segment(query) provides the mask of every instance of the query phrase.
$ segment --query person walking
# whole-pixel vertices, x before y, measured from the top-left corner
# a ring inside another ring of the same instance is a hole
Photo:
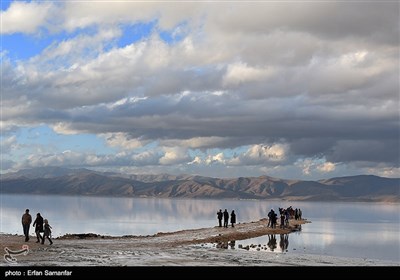
[[[229,218],[229,214],[226,208],[223,213],[224,223],[224,227],[227,228],[228,226]]]
[[[48,241],[49,240],[51,246],[53,243],[50,237],[51,235],[51,231],[52,227],[49,224],[47,219],[44,219],[44,235],[42,241],[41,245],[42,243],[43,245],[46,237],[47,237]]]
[[[234,227],[234,225],[236,222],[236,215],[233,209],[230,216],[231,218],[231,226]]]
[[[217,213],[218,223],[219,221],[219,227],[222,227],[222,220],[223,216],[222,209],[220,209]]]
[[[29,213],[29,209],[26,209],[24,214],[22,216],[22,225],[25,238],[25,242],[28,242],[29,240],[29,235],[30,225],[32,222],[32,218],[30,214]]]
[[[40,213],[37,213],[37,216],[33,224],[33,227],[35,227],[35,231],[37,239],[37,243],[41,242],[44,238],[42,237],[40,233],[43,232],[44,232],[43,226],[44,220],[43,222],[43,218]]]

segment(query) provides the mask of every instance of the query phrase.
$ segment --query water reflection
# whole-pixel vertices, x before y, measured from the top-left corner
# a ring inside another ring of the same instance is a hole
[[[230,248],[228,249],[235,249],[235,247],[236,241],[234,240],[230,241],[221,241],[215,244],[216,249],[217,248],[226,249]]]
[[[39,212],[52,223],[54,229],[53,233],[55,237],[69,233],[96,233],[104,235],[143,235],[154,234],[158,232],[175,231],[190,228],[197,228],[215,226],[219,225],[215,213],[219,209],[235,210],[237,223],[259,220],[266,216],[266,210],[271,207],[271,203],[249,201],[170,199],[144,198],[88,197],[82,196],[50,196],[28,195],[2,195],[1,214],[1,232],[10,233],[20,233],[20,217],[24,209],[29,208],[33,212]]]
[[[289,241],[289,235],[287,234],[280,234],[280,240],[279,245],[281,249],[282,252],[286,252],[288,251]]]
[[[270,251],[272,251],[273,252],[277,247],[276,235],[274,234],[268,234],[268,241],[267,246],[269,247]]]
[[[150,235],[159,232],[167,232],[193,228],[214,227],[219,225],[216,213],[219,209],[235,210],[237,223],[255,221],[266,217],[271,208],[278,212],[279,207],[286,208],[290,206],[301,208],[304,218],[309,219],[313,222],[305,225],[296,232],[289,235],[286,240],[280,236],[263,236],[255,239],[232,241],[224,246],[231,249],[249,246],[249,249],[271,251],[272,247],[275,253],[290,252],[299,252],[375,258],[400,261],[400,204],[366,203],[308,202],[278,201],[259,201],[247,200],[243,201],[223,200],[132,198],[69,196],[13,195],[1,194],[0,229],[1,233],[22,234],[21,217],[25,209],[29,208],[32,213],[40,212],[44,218],[48,219],[53,228],[53,236],[57,237],[69,233],[96,233],[102,235]],[[250,249],[252,243],[255,247]]]
[[[277,248],[278,243],[277,242],[277,234],[269,234],[261,238],[268,238],[268,241],[263,243],[257,242],[247,242],[250,240],[244,240],[238,241],[239,243],[236,248],[236,241],[234,240],[227,242],[219,242],[214,244],[216,248],[225,249],[233,249],[237,248],[246,250],[257,251],[262,251],[260,250],[266,251],[275,252]],[[287,252],[289,245],[289,234],[279,234],[280,239],[279,240],[279,246],[282,252]],[[245,243],[245,245],[242,244]]]

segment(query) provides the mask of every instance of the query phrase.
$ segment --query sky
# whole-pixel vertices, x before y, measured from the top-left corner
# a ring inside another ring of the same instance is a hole
[[[223,178],[266,175],[278,178],[312,180],[366,174],[388,177],[400,177],[399,50],[399,1],[74,1],[1,1],[1,173],[36,167],[55,166],[137,174],[189,174]]]

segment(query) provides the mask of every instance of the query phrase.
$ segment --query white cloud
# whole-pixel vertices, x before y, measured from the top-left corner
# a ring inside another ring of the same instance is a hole
[[[104,138],[108,146],[122,148],[128,150],[134,149],[142,147],[146,144],[146,141],[141,141],[137,139],[130,139],[128,134],[124,133],[108,133],[104,134],[100,134],[99,136]]]
[[[250,146],[245,152],[241,154],[229,161],[229,164],[236,165],[258,165],[269,164],[276,165],[282,163],[286,159],[289,149],[289,145],[285,144],[277,143],[279,144],[266,145],[262,144],[258,144]]]
[[[48,2],[41,3],[33,2],[25,2],[15,1],[10,4],[9,8],[5,11],[1,11],[0,15],[2,23],[1,34],[23,33],[27,33],[31,34],[37,32],[41,26],[42,27],[47,24],[47,20],[52,16],[55,16],[52,13],[53,8],[53,4]]]
[[[200,158],[202,157],[196,156],[195,157],[192,161],[188,163],[189,165],[194,164],[202,164],[203,160]]]
[[[162,165],[170,165],[175,164],[186,163],[191,160],[187,154],[187,150],[183,148],[179,147],[175,147],[173,148],[164,148],[164,155],[159,159],[159,163]]]
[[[22,167],[52,166],[71,166],[80,165],[85,162],[86,164],[85,155],[77,152],[67,151],[57,154],[32,154],[28,155],[25,161],[18,164],[18,166]]]
[[[59,122],[52,125],[51,126],[51,127],[55,132],[59,134],[70,135],[79,134],[80,132],[72,128],[70,123]]]
[[[8,137],[4,139],[2,137],[0,144],[1,142],[1,150],[3,154],[9,154],[13,152],[13,150],[14,150],[19,146],[17,141],[17,137],[14,135],[9,137]]]
[[[325,158],[300,158],[296,161],[295,165],[301,169],[303,174],[307,176],[315,176],[316,174],[325,173],[332,173],[336,171],[337,169],[338,164],[327,161],[326,160]]]
[[[109,2],[87,1],[78,3],[70,2],[65,3],[65,8],[63,9],[64,27],[67,31],[72,31],[78,28],[84,28],[93,25],[114,25],[122,23],[133,23],[142,21],[147,22],[157,19],[160,28],[170,30],[182,22],[192,20],[199,20],[198,17],[201,17],[204,12],[201,7],[205,4],[192,2],[183,2],[176,5],[168,1],[158,1],[154,2],[138,1],[120,1],[111,3]]]
[[[368,174],[373,174],[379,176],[394,178],[400,178],[400,167],[386,166],[382,163],[381,163],[376,166],[363,168],[363,173]]]
[[[239,62],[234,64],[228,65],[226,73],[223,79],[223,86],[237,85],[243,83],[255,81],[259,81],[263,80],[265,83],[268,78],[274,74],[273,70],[269,68],[263,69],[248,66],[247,64]]]
[[[317,166],[316,168],[321,172],[326,173],[334,171],[336,169],[336,165],[334,163],[328,162],[326,162],[322,164]]]
[[[54,42],[40,53],[40,54],[30,59],[31,66],[35,65],[38,68],[53,70],[48,64],[54,64],[58,67],[62,66],[62,68],[71,71],[82,65],[86,64],[89,59],[94,59],[103,52],[105,45],[111,45],[112,41],[121,36],[121,30],[118,28],[101,28],[98,32],[92,35],[81,34],[69,39],[58,42]]]
[[[371,83],[389,70],[395,67],[388,57],[382,57],[378,58],[364,50],[354,50],[351,52],[347,53],[331,58],[327,58],[317,64],[311,66],[307,75],[314,77],[310,81],[309,89],[312,94],[316,94],[320,95],[324,90],[328,94],[345,94],[353,90],[358,90],[370,87]]]
[[[130,158],[130,164],[134,166],[145,166],[158,165],[159,160],[161,156],[157,151],[153,150],[149,150],[147,151],[141,152],[137,154],[133,154]]]
[[[316,164],[310,159],[305,159],[303,160],[298,160],[296,163],[296,165],[300,167],[303,173],[303,174],[307,175],[311,175],[312,171],[312,167]]]
[[[64,28],[69,31],[73,31],[79,28],[85,28],[96,24],[105,25],[120,24],[118,23],[141,21],[149,21],[156,17],[158,9],[155,9],[155,5],[151,3],[147,4],[142,2],[126,2],[120,1],[112,3],[108,2],[88,1],[77,3],[71,1],[65,3],[65,7],[63,8]]]
[[[219,153],[215,155],[208,155],[206,159],[204,160],[205,164],[209,165],[217,163],[221,163],[224,164],[225,162],[225,158],[223,153]]]

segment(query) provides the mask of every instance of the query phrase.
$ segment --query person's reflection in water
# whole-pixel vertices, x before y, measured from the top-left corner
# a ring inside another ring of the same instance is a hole
[[[235,240],[233,240],[229,242],[229,244],[231,248],[231,249],[235,249]]]
[[[289,241],[289,234],[285,234],[285,238],[284,242],[286,251],[288,251]]]
[[[281,249],[282,252],[288,251],[289,240],[288,239],[288,234],[280,234],[280,240],[279,245]]]
[[[267,244],[271,251],[274,251],[277,247],[277,243],[275,234],[269,234],[268,236],[269,242],[268,240],[268,244]]]
[[[228,249],[228,242],[226,241],[219,241],[216,246],[216,248]]]

